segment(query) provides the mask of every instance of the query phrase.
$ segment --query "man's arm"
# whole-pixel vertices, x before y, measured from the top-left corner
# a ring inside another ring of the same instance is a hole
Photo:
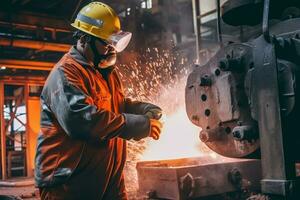
[[[95,105],[91,96],[87,94],[82,77],[75,71],[68,71],[71,68],[67,68],[68,70],[60,69],[53,75],[48,84],[51,84],[51,88],[46,95],[48,97],[43,100],[49,105],[52,112],[55,116],[60,125],[67,134],[72,137],[85,139],[91,137],[102,140],[113,138],[118,136],[125,139],[140,139],[149,135],[150,129],[150,124],[149,119],[145,116],[141,115],[122,113],[124,114],[119,114],[103,109],[98,109]]]
[[[128,113],[138,114],[145,115],[149,115],[147,116],[154,119],[158,119],[160,118],[162,113],[162,109],[159,107],[153,104],[144,102],[136,101],[134,101],[129,98],[125,98],[125,112]]]

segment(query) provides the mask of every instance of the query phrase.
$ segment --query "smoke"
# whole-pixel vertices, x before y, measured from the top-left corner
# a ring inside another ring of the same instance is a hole
[[[126,55],[131,60],[125,60],[125,64],[118,65],[126,96],[136,100],[153,103],[161,107],[167,118],[160,140],[154,141],[150,138],[139,141],[128,141],[128,156],[125,168],[125,180],[128,193],[130,199],[135,199],[136,191],[138,187],[137,179],[137,175],[135,167],[137,162],[141,160],[174,158],[179,156],[184,157],[189,155],[200,156],[200,142],[198,138],[199,128],[195,126],[189,121],[185,111],[185,102],[184,95],[186,79],[192,67],[186,58],[182,57],[178,54],[167,50],[160,50],[156,48],[150,49],[149,47],[144,54]],[[165,157],[159,157],[160,154]]]
[[[184,103],[184,97],[179,89],[184,90],[184,84],[182,84],[183,87],[177,89],[178,94],[173,94],[173,102],[168,102],[169,106],[164,106],[164,103],[169,100],[167,95],[170,95],[171,89],[179,83],[181,82],[183,77],[186,77],[191,67],[186,58],[180,57],[180,54],[175,54],[167,50],[159,50],[156,48],[152,49],[148,48],[143,55],[136,55],[135,59],[124,64],[119,65],[118,67],[121,72],[120,76],[123,81],[126,95],[136,100],[155,103],[155,104],[159,104],[164,107],[164,111],[167,113],[174,111],[176,104],[180,103],[180,104]],[[165,100],[162,95],[166,96]],[[170,108],[170,104],[172,104]]]

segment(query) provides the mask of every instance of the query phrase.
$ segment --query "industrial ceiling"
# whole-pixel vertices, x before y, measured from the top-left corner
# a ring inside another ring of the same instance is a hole
[[[76,13],[86,4],[91,1],[85,0],[50,0],[46,1],[34,0],[1,0],[0,5],[0,78],[15,76],[26,76],[30,75],[30,77],[39,76],[46,77],[52,67],[69,48],[72,43],[72,29],[69,23],[76,17]],[[107,3],[120,13],[122,10],[126,9],[126,5],[138,2],[136,1],[123,1],[102,1]]]

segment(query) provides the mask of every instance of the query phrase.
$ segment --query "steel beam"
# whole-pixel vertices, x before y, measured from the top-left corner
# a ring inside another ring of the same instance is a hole
[[[7,68],[23,69],[40,70],[50,71],[53,67],[55,64],[56,63],[49,62],[37,61],[19,60],[4,59],[0,59],[0,66],[4,66]]]
[[[0,81],[2,81],[6,84],[23,85],[27,83],[30,85],[32,84],[35,85],[39,85],[43,86],[46,80],[46,77],[42,76],[0,76]]]
[[[252,115],[258,122],[259,129],[262,165],[262,172],[261,189],[263,193],[283,196],[287,199],[294,199],[297,189],[297,182],[295,164],[295,160],[290,156],[294,153],[291,151],[293,144],[293,131],[288,131],[281,113],[278,79],[278,69],[275,54],[274,46],[266,41],[264,37],[262,36],[254,41],[254,65],[255,67],[252,76],[252,82],[255,83],[251,87],[252,92],[251,103],[253,107]]]
[[[33,26],[37,28],[41,28],[45,29],[46,27],[54,31],[66,32],[70,32],[72,31],[71,27],[65,19],[60,18],[47,15],[39,15],[27,12],[27,13],[23,12],[19,13],[4,12],[0,12],[0,21],[1,23],[10,24],[19,24]]]
[[[31,166],[30,159],[30,154],[29,147],[31,144],[31,142],[29,136],[31,129],[30,131],[29,120],[30,116],[28,115],[29,105],[28,107],[29,91],[29,84],[25,84],[24,86],[25,88],[24,92],[26,111],[26,126],[25,124],[26,130],[26,163],[26,174],[28,177],[32,177],[33,175],[33,170]]]
[[[1,136],[0,134],[1,142],[1,168],[2,178],[4,181],[7,177],[6,168],[6,139],[5,128],[4,111],[4,83],[2,82],[0,82],[0,122],[1,120],[0,126]]]
[[[50,42],[36,41],[28,40],[14,39],[0,38],[0,46],[6,46],[22,48],[36,49],[40,51],[49,51],[64,52],[68,52],[71,46],[72,45],[67,44],[51,43]]]
[[[27,24],[21,23],[11,22],[1,21],[0,19],[0,26],[4,27],[9,28],[13,26],[16,29],[33,30],[40,29],[40,27],[36,25]],[[57,28],[47,27],[43,27],[43,30],[48,31],[54,33],[60,32],[69,33],[72,31],[70,30]]]

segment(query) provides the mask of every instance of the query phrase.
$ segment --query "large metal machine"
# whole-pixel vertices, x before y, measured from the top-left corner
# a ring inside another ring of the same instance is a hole
[[[299,148],[300,138],[298,121],[300,116],[299,99],[300,92],[299,88],[300,50],[300,2],[295,0],[286,1],[268,0],[228,0],[223,7],[222,17],[224,22],[233,26],[262,24],[261,35],[245,43],[231,43],[227,45],[222,45],[219,51],[203,66],[196,65],[188,78],[186,88],[186,109],[189,119],[196,125],[202,128],[199,137],[209,148],[221,155],[234,158],[261,158],[262,174],[261,189],[264,193],[283,196],[289,198],[296,198],[298,177],[296,175],[296,161],[300,159]],[[278,22],[269,25],[269,18],[276,18]]]

